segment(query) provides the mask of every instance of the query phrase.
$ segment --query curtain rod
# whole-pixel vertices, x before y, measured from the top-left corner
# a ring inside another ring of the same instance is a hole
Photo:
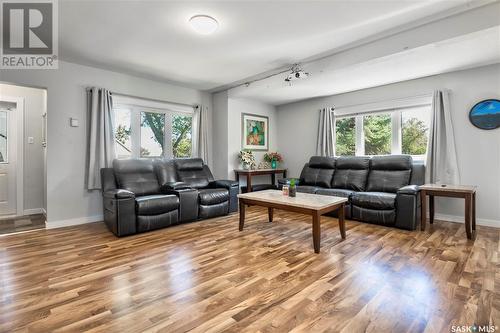
[[[145,100],[162,103],[175,104],[173,105],[188,106],[195,108],[193,109],[198,109],[199,107],[199,105],[195,105],[184,103],[174,102],[156,99],[149,98],[127,94],[122,93],[118,92],[113,92],[112,90],[111,94],[120,96],[133,98]]]

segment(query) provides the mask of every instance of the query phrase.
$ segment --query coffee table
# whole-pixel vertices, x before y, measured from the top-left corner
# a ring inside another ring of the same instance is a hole
[[[344,209],[347,198],[323,195],[310,194],[306,193],[297,193],[296,197],[283,196],[282,191],[276,190],[266,190],[264,191],[246,193],[238,195],[240,215],[239,224],[239,231],[243,230],[245,218],[245,209],[246,205],[253,205],[267,207],[269,222],[273,222],[273,209],[280,209],[293,212],[310,215],[312,216],[312,226],[314,253],[320,253],[320,240],[321,236],[320,223],[321,215],[334,211],[338,211],[339,228],[342,239],[346,239],[345,226]]]

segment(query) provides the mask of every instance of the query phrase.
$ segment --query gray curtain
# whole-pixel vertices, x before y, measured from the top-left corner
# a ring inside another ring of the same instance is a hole
[[[111,167],[113,159],[115,158],[114,130],[114,121],[113,106],[111,92],[105,89],[92,87],[87,90],[88,115],[87,140],[88,144],[87,151],[87,190],[96,190],[101,188],[100,169],[106,167]]]
[[[429,137],[426,160],[426,176],[425,174],[426,183],[436,183],[459,184],[460,180],[457,159],[453,128],[451,116],[449,91],[434,91],[431,110],[431,117]]]
[[[320,110],[319,124],[318,129],[317,150],[316,154],[320,156],[335,156],[335,116],[333,112],[334,108],[328,107]]]
[[[196,107],[194,121],[193,155],[202,158],[206,164],[209,164],[209,142],[208,133],[209,129],[208,116],[208,107],[203,105],[198,105],[198,109]]]

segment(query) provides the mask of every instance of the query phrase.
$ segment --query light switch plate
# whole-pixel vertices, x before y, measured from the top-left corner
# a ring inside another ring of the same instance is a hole
[[[34,137],[28,137],[28,144],[34,144]]]
[[[79,126],[79,122],[77,118],[70,118],[70,126],[73,127],[77,127]]]

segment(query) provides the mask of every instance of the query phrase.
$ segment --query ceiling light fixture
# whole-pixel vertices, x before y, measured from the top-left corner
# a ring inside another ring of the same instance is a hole
[[[217,30],[219,25],[217,20],[214,18],[210,16],[206,15],[195,15],[189,19],[189,21],[193,29],[198,33],[205,35],[211,34]]]
[[[287,77],[286,76],[285,81],[291,83],[289,82],[297,80],[301,79],[304,79],[310,76],[310,73],[304,71],[301,66],[300,64],[296,63],[297,64],[293,64],[290,70],[291,71]]]

